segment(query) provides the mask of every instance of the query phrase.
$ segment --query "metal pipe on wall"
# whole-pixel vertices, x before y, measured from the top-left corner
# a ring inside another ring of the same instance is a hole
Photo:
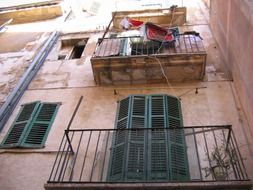
[[[18,102],[27,88],[30,83],[44,62],[46,58],[56,42],[59,36],[59,32],[55,31],[49,36],[49,37],[47,41],[44,44],[38,53],[34,58],[32,62],[19,81],[12,92],[10,93],[5,102],[2,106],[0,110],[0,131],[2,130],[5,124],[9,118],[11,114],[15,108]]]

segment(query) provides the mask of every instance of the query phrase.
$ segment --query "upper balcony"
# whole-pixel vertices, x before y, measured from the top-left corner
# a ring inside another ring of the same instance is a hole
[[[161,190],[176,189],[178,190],[189,189],[193,190],[198,189],[251,189],[251,183],[248,178],[242,158],[234,135],[231,126],[204,126],[196,127],[172,128],[143,128],[121,129],[82,129],[66,130],[63,138],[56,158],[48,181],[44,188],[48,190],[55,189],[87,189],[91,190],[104,189],[157,189]]]
[[[106,38],[100,43],[98,44],[91,60],[94,78],[97,85],[135,84],[143,84],[162,83],[175,81],[202,80],[205,73],[206,57],[207,55],[201,39],[197,36],[193,35],[181,35],[176,38],[175,43],[167,43],[155,41],[150,41],[144,42],[142,37],[128,37]]]

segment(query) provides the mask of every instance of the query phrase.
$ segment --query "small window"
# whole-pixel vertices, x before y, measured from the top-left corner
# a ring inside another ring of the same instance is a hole
[[[1,144],[1,148],[15,148],[19,147],[28,148],[42,148],[44,145],[52,124],[56,115],[58,108],[60,104],[58,103],[43,103],[38,101],[30,103],[23,104],[19,113],[8,132]]]
[[[86,39],[67,39],[61,40],[61,48],[58,55],[58,60],[78,59],[80,59],[82,55],[85,48],[86,44],[88,40],[88,39],[84,38]]]
[[[110,156],[110,161],[107,179],[108,182],[126,181],[129,182],[162,181],[185,181],[189,180],[189,176],[188,161],[186,149],[185,138],[183,129],[169,130],[165,130],[162,128],[176,128],[183,127],[180,101],[176,97],[164,95],[151,95],[147,96],[143,95],[133,95],[124,99],[119,102],[115,126],[116,129],[150,128],[155,130],[123,130],[115,131],[113,136],[112,149]]]
[[[84,50],[85,46],[85,44],[78,44],[76,45],[75,45],[73,49],[69,58],[70,59],[77,59],[81,58],[81,56]]]

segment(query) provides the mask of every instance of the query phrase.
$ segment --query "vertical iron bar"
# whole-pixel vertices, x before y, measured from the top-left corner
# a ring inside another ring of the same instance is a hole
[[[65,152],[65,148],[67,144],[67,139],[66,139],[64,144],[63,151],[61,153],[60,159],[58,163],[58,165],[56,169],[56,174],[58,173],[59,168],[61,164],[61,162],[63,155]],[[55,181],[56,175],[55,174],[54,178],[54,182]],[[63,136],[65,137],[66,136],[65,132]],[[58,182],[60,178],[58,176]],[[58,174],[61,175],[61,173]]]
[[[237,148],[241,163],[242,163],[242,168],[243,166],[244,173],[247,179],[246,180],[250,179],[248,178],[248,174],[247,174],[245,166],[243,162],[243,160],[241,154],[239,150],[237,141],[233,132],[231,128],[231,134],[232,132],[233,139],[235,142],[236,148]]]
[[[182,53],[181,42],[180,43],[182,36],[179,36],[178,41],[180,52],[181,53]]]
[[[245,175],[246,173],[246,178],[248,178],[246,171],[245,173],[246,169],[242,160],[242,158],[239,150],[238,145],[235,138],[233,131],[231,132],[233,136],[233,138],[231,140],[233,148],[237,151],[234,152],[236,153],[236,157],[239,158],[238,162],[241,175],[242,173],[242,178],[245,179]]]
[[[102,37],[102,39],[99,43],[99,46],[101,42],[102,44],[103,39],[104,41],[105,36],[109,30],[110,27],[112,22],[113,22],[114,19],[117,13],[118,12],[114,12],[112,18],[109,23],[107,27],[105,32],[104,33]]]
[[[95,153],[92,166],[91,174],[90,179],[90,183],[92,180],[93,172],[96,158],[97,156],[97,151],[100,139],[101,131],[99,131],[99,134],[96,146]]]
[[[69,130],[75,116],[78,110],[83,98],[83,96],[80,97],[75,109],[69,122],[66,130],[68,131]]]
[[[75,157],[73,163],[73,164],[70,175],[69,181],[72,181],[73,177],[73,173],[76,161],[79,151],[80,146],[82,139],[83,135],[83,131],[82,130],[81,134],[78,145]]]
[[[58,182],[60,182],[62,174],[63,170],[64,172],[65,161],[66,163],[66,158],[69,153],[69,146],[68,144],[67,148],[63,161],[60,171],[60,175],[58,177]],[[67,141],[66,140],[66,142],[67,142]]]
[[[109,139],[110,131],[107,131],[108,134],[106,140],[107,138],[106,142],[105,151],[103,161],[101,174],[100,179],[100,183],[102,180],[104,171],[104,167],[106,156],[108,144]]]
[[[191,53],[194,53],[191,41],[191,37],[192,36],[188,35],[188,38],[191,49]]]
[[[205,146],[207,151],[207,155],[209,164],[209,167],[212,168],[210,160],[209,151],[206,138],[205,134],[206,136],[205,131],[202,127],[202,129],[204,138]],[[213,174],[212,172],[213,181],[215,179],[213,175]]]
[[[94,57],[97,55],[100,56],[101,48],[100,46],[102,45],[98,44],[97,45],[97,46],[94,52]],[[98,51],[97,54],[96,53],[96,51]]]
[[[229,145],[231,137],[231,129],[232,131],[231,126],[229,126],[228,129],[229,130],[228,135],[226,142],[226,151],[227,149],[228,144]]]
[[[103,56],[105,56],[105,52],[106,52],[109,41],[108,38],[105,42],[105,48],[104,46]]]
[[[72,146],[71,141],[69,138],[68,133],[69,135],[69,131],[67,130],[65,130],[65,134],[68,142],[69,143],[69,147],[72,154],[74,154],[74,151]],[[73,133],[74,135],[74,132]]]
[[[240,180],[244,177],[241,175],[241,169],[239,161],[237,159],[235,162],[236,163],[237,171],[239,173],[237,173]],[[233,152],[232,153],[232,161],[234,162],[234,155],[233,155],[234,153],[237,158],[238,159],[238,156],[236,152],[237,151],[232,140],[231,141],[231,148]]]
[[[81,173],[80,174],[79,181],[81,181],[82,176],[85,163],[87,154],[89,147],[91,137],[92,133],[92,131],[90,131],[88,142],[86,147],[85,154],[82,166]]]
[[[236,169],[232,161],[232,157],[229,149],[228,153],[230,158],[230,164],[232,165],[233,171],[235,178],[236,179],[238,179],[237,170],[236,172],[237,168]],[[224,129],[222,129],[223,137],[224,143],[226,141],[225,132],[224,134]],[[230,144],[227,145],[230,146]],[[226,150],[228,150],[227,147]]]
[[[195,44],[197,48],[197,52],[199,52],[199,49],[198,44],[196,40],[196,37],[194,37]]]
[[[213,138],[214,136],[215,147],[217,150],[218,152],[219,150],[219,149],[216,137],[214,130],[212,130]],[[226,173],[227,177],[229,177],[228,172],[226,167]],[[221,167],[223,174],[225,172],[223,167]],[[220,156],[220,155],[219,154],[219,156]],[[226,156],[226,155],[225,154],[225,156]],[[223,161],[223,160],[222,159],[222,161]]]
[[[65,176],[66,170],[69,162],[70,156],[70,154],[68,154],[67,157],[67,161],[65,165],[64,172],[63,171],[62,182]],[[74,137],[74,134],[76,133],[72,132],[71,141],[69,142],[71,143]],[[68,149],[72,147],[70,146],[69,146]],[[70,144],[70,145],[71,145],[72,144]],[[73,153],[72,154],[73,156]]]
[[[197,156],[198,162],[198,164],[200,175],[201,182],[203,179],[201,169],[201,167],[199,155],[197,143],[195,131],[194,127],[193,129],[193,133],[195,146]]]
[[[114,40],[115,39],[112,39],[108,42],[110,42],[110,49],[109,47],[110,51],[111,52],[113,46]],[[115,44],[116,44],[116,43],[115,42]]]
[[[48,182],[49,181],[51,181],[51,178],[53,174],[55,168],[58,158],[59,155],[63,144],[63,139],[64,141],[65,133],[63,136],[58,150],[55,161],[54,162],[52,170],[50,174]],[[55,174],[56,176],[56,173]]]
[[[183,39],[185,47],[186,53],[188,53],[187,45],[185,39],[185,35],[183,35]]]
[[[66,137],[70,147],[70,149],[73,155],[74,153],[74,151],[70,140],[68,135],[70,127],[74,119],[79,108],[83,98],[83,97],[82,95],[79,99],[79,100],[72,115],[67,127],[67,129],[65,131]]]

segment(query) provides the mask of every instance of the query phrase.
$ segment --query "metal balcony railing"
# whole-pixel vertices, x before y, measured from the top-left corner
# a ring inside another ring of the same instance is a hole
[[[204,126],[196,127],[172,128],[156,128],[112,129],[78,129],[66,130],[61,142],[48,182],[48,184],[53,183],[102,183],[112,182],[116,183],[135,182],[140,182],[144,183],[153,182],[195,182],[240,181],[248,180],[248,178],[243,161],[236,139],[230,126]],[[176,142],[177,145],[180,141],[185,149],[180,154],[179,149],[169,149],[170,145]],[[116,151],[119,147],[123,147],[122,151],[126,151],[120,162],[114,159],[120,155],[120,151]],[[184,157],[187,171],[176,165],[172,166],[172,162],[180,164]],[[185,178],[176,177],[186,171],[189,176]],[[122,177],[112,176],[111,172],[118,174]],[[158,162],[152,164],[148,159],[155,160]],[[134,157],[135,161],[129,157],[130,153]],[[159,168],[164,162],[166,167]],[[154,154],[148,156],[152,150]],[[126,177],[131,173],[130,178]],[[162,156],[161,152],[166,152]],[[153,167],[149,167],[150,163]],[[155,176],[152,173],[156,172]]]
[[[126,37],[108,38],[104,38],[102,42],[98,44],[92,58],[112,57],[119,56],[131,56],[154,55],[159,55],[192,54],[204,54],[206,53],[201,39],[194,35],[180,35],[174,40],[176,41],[172,43],[153,41],[143,41],[143,38],[139,36]]]

